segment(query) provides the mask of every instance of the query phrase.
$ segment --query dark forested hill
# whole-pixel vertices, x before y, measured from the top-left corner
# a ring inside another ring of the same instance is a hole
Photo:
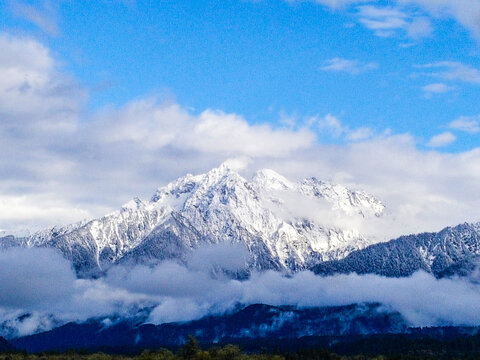
[[[12,350],[12,347],[10,343],[2,337],[0,337],[0,352],[8,351]]]
[[[52,350],[62,351],[67,349],[154,348],[161,346],[180,346],[188,335],[194,335],[202,343],[233,342],[245,340],[255,341],[265,339],[293,339],[309,336],[335,336],[369,334],[396,333],[404,331],[407,327],[400,314],[384,312],[379,304],[365,304],[344,306],[300,309],[289,306],[278,307],[258,304],[249,306],[231,314],[215,316],[209,316],[199,320],[182,323],[171,323],[159,325],[145,324],[139,326],[133,323],[121,322],[108,327],[100,320],[80,324],[70,323],[47,332],[11,340],[16,349],[34,352]]]
[[[391,277],[406,277],[417,271],[422,270],[432,274],[437,277],[456,275],[464,276],[472,273],[475,268],[480,257],[480,224],[462,224],[454,227],[448,227],[437,233],[426,233],[404,236],[394,240],[369,246],[364,249],[353,252],[343,259],[324,262],[312,267],[315,273],[323,275],[331,275],[341,273],[376,274]]]

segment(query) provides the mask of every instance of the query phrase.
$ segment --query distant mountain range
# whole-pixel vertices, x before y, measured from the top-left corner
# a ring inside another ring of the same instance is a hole
[[[219,244],[240,244],[246,248],[249,256],[246,266],[247,270],[263,270],[270,269],[291,272],[310,268],[323,261],[342,258],[354,251],[365,247],[376,240],[365,237],[355,227],[334,225],[328,218],[349,219],[381,217],[385,206],[378,200],[362,191],[352,191],[340,185],[335,185],[311,178],[294,184],[272,170],[259,170],[249,182],[226,163],[203,175],[187,175],[157,190],[149,202],[137,198],[124,205],[121,209],[101,218],[64,227],[57,227],[38,232],[26,237],[3,236],[0,240],[0,247],[4,248],[13,246],[54,248],[60,250],[66,258],[72,261],[78,274],[82,276],[97,274],[116,263],[143,263],[168,259],[174,259],[184,262],[193,250],[203,246]]]

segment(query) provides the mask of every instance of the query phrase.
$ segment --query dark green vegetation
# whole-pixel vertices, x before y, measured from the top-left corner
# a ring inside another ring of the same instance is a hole
[[[0,352],[3,352],[12,350],[13,348],[9,342],[7,341],[2,337],[0,337]]]
[[[322,348],[308,348],[286,351],[264,348],[253,352],[243,350],[237,345],[202,346],[190,335],[182,346],[173,350],[161,348],[153,350],[144,350],[138,353],[129,355],[109,354],[98,352],[92,353],[87,351],[45,352],[34,354],[29,354],[25,352],[5,351],[0,354],[0,360],[475,360],[480,359],[480,335],[462,337],[449,340],[441,340],[430,338],[413,338],[400,335],[383,335],[361,338],[351,342],[339,343],[331,345],[329,350]]]
[[[101,319],[88,321],[84,323],[69,323],[46,332],[18,338],[11,339],[11,343],[15,348],[29,352],[56,351],[64,351],[68,349],[89,349],[93,351],[120,348],[135,351],[163,346],[169,348],[181,346],[188,335],[195,334],[198,341],[204,344],[219,343],[247,344],[249,350],[255,351],[262,347],[261,342],[277,344],[281,338],[280,345],[292,343],[299,339],[310,335],[320,339],[321,343],[309,344],[315,347],[330,342],[331,337],[343,336],[350,337],[361,334],[403,333],[408,329],[400,314],[393,312],[384,312],[379,304],[361,304],[344,306],[300,309],[290,306],[272,306],[261,304],[254,304],[229,314],[207,316],[198,320],[182,323],[167,323],[158,325],[148,324],[137,324],[147,321],[145,319],[122,321],[106,327]],[[291,349],[282,346],[282,351]],[[254,347],[250,348],[252,342]]]

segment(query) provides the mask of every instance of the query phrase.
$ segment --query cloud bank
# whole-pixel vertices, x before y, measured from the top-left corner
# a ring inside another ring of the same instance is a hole
[[[68,321],[82,321],[92,317],[135,316],[141,309],[152,308],[148,322],[159,323],[197,319],[209,314],[221,314],[233,309],[239,304],[263,303],[273,305],[293,305],[304,307],[346,305],[354,303],[381,302],[390,309],[399,311],[412,326],[448,325],[480,325],[480,315],[476,309],[480,297],[480,285],[465,279],[445,279],[437,280],[428,274],[419,272],[408,278],[393,279],[370,275],[344,275],[329,277],[319,277],[310,272],[301,272],[289,277],[273,271],[253,274],[248,280],[240,281],[222,277],[212,277],[208,269],[189,265],[185,266],[172,262],[163,262],[154,267],[141,266],[131,267],[114,267],[109,270],[106,277],[94,280],[75,279],[69,263],[54,251],[45,249],[12,249],[0,253],[0,312],[2,318],[1,328],[5,336],[19,336],[48,329]],[[227,258],[240,260],[237,248],[222,248],[217,250]],[[202,253],[197,255],[210,265],[209,254]]]

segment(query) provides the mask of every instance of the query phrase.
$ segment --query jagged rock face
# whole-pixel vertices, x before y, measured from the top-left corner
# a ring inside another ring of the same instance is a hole
[[[57,248],[71,261],[79,274],[86,275],[100,271],[111,264],[126,261],[138,263],[167,259],[176,259],[185,261],[191,251],[201,246],[223,243],[244,244],[251,256],[248,265],[249,269],[269,269],[292,271],[309,268],[322,261],[343,258],[351,252],[363,248],[373,240],[367,239],[354,228],[344,228],[330,224],[328,218],[332,213],[343,218],[355,217],[368,218],[381,216],[385,206],[367,193],[351,191],[342,186],[329,184],[312,178],[294,184],[272,170],[260,170],[249,182],[225,164],[202,175],[187,175],[157,190],[149,202],[137,198],[124,205],[120,210],[98,219],[61,228],[53,228],[22,239],[5,239],[3,246],[9,246],[13,243],[23,246],[36,246]]]
[[[316,265],[313,270],[318,274],[329,275],[340,273],[350,273],[354,272],[359,274],[372,273],[392,277],[403,277],[408,276],[419,270],[431,273],[437,277],[442,277],[456,275],[470,275],[478,266],[480,258],[480,223],[474,224],[462,224],[455,227],[448,227],[437,233],[426,233],[404,236],[386,243],[375,244],[361,250],[353,252],[343,259],[330,261]]]

